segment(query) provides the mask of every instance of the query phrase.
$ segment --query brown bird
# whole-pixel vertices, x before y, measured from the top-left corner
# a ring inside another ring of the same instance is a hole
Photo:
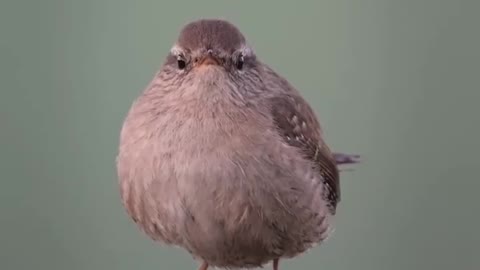
[[[323,242],[331,233],[332,223],[340,197],[339,174],[335,157],[342,163],[356,162],[356,156],[332,153],[322,138],[322,131],[313,110],[290,83],[258,59],[241,32],[228,21],[208,19],[191,22],[184,27],[160,70],[148,86],[132,105],[122,128],[117,165],[122,201],[128,213],[141,229],[153,239],[163,243],[182,247],[202,263],[199,269],[206,270],[209,266],[225,268],[254,268],[273,261],[273,269],[277,270],[280,259],[294,257]]]

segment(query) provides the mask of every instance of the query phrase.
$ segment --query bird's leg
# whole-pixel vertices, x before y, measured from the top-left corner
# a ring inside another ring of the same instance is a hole
[[[278,270],[279,261],[278,257],[277,259],[274,259],[273,262],[273,270]]]
[[[198,270],[207,270],[209,265],[208,264],[208,263],[204,261],[201,265]]]

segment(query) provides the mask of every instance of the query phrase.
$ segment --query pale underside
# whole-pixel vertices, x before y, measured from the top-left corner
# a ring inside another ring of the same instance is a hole
[[[231,104],[214,91],[209,91],[208,97],[202,96],[171,106],[165,106],[169,94],[139,98],[127,117],[122,131],[120,152],[117,159],[122,198],[126,209],[142,230],[155,240],[183,247],[196,257],[213,266],[236,268],[241,267],[257,267],[277,258],[293,257],[322,242],[330,233],[332,215],[325,197],[324,182],[311,160],[306,159],[299,149],[287,143],[276,128],[273,117],[266,111],[259,113],[266,104],[259,104],[259,108],[240,108]]]

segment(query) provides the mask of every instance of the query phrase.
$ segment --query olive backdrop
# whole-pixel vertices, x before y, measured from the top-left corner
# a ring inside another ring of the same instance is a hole
[[[239,26],[262,59],[290,80],[312,104],[324,126],[327,140],[334,150],[362,154],[364,162],[352,171],[342,173],[342,201],[339,207],[336,232],[326,244],[297,259],[282,263],[282,269],[369,270],[433,269],[438,270],[480,270],[480,202],[479,195],[480,111],[480,1],[412,0],[246,1],[230,1],[75,0],[1,0],[0,8],[0,269],[60,269],[119,269],[196,269],[196,263],[182,250],[160,246],[144,236],[128,218],[120,203],[115,170],[115,159],[121,123],[131,103],[153,76],[183,25],[192,20],[204,17],[227,18]]]

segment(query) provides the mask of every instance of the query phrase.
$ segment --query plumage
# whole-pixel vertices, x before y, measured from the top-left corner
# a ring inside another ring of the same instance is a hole
[[[178,46],[187,50],[193,50],[200,47],[207,49],[214,48],[230,52],[241,47],[245,43],[245,39],[242,33],[235,26],[228,22],[221,20],[200,20],[189,23],[185,26],[180,33],[177,43]]]
[[[299,96],[280,96],[272,99],[272,114],[281,134],[289,145],[299,148],[306,158],[311,161],[320,175],[325,188],[325,195],[330,205],[330,211],[335,214],[336,206],[340,199],[339,173],[334,159],[328,147],[324,142],[321,136],[320,126],[314,115],[313,111],[303,99]]]
[[[295,88],[258,59],[240,31],[230,23],[220,20],[199,20],[185,26],[160,70],[146,89],[135,101],[129,111],[121,131],[117,167],[122,201],[128,213],[143,231],[156,241],[182,247],[202,262],[201,270],[213,266],[228,268],[258,267],[272,261],[277,269],[279,259],[294,257],[321,243],[329,236],[340,195],[339,179],[336,160],[323,140],[320,126],[312,109]]]

